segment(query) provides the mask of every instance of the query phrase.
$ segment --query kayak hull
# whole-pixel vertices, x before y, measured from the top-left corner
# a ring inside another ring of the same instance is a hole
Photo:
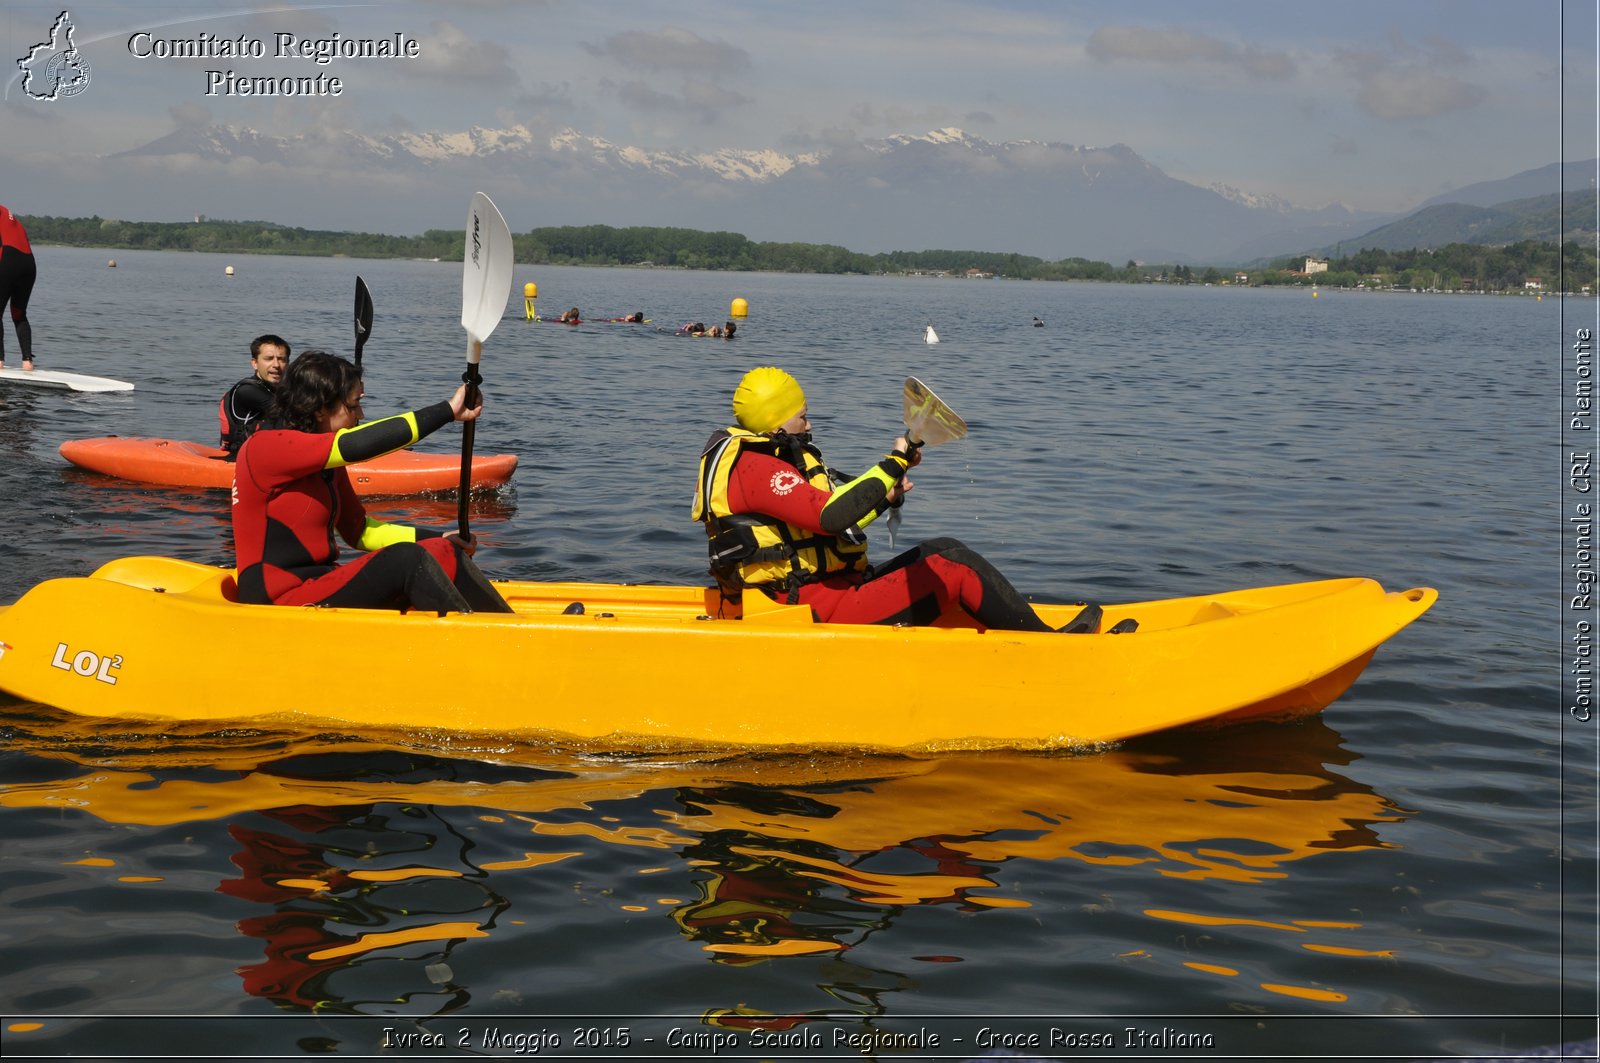
[[[224,460],[224,450],[193,442],[151,437],[112,436],[67,440],[58,447],[62,457],[74,465],[100,474],[137,482],[176,487],[232,489],[234,465]],[[353,487],[359,495],[405,495],[456,490],[460,480],[459,455],[402,450],[348,466]],[[503,486],[515,471],[518,458],[510,453],[473,456],[472,483],[475,490]]]
[[[51,389],[98,393],[111,392],[131,392],[136,388],[132,383],[115,379],[57,370],[37,369],[30,371],[8,366],[0,370],[0,383],[13,383]]]
[[[808,609],[750,596],[748,615],[723,605],[715,588],[505,581],[497,584],[515,614],[431,614],[240,605],[234,602],[231,571],[165,558],[142,557],[113,561],[91,576],[46,580],[0,612],[0,691],[88,716],[219,721],[257,720],[287,714],[350,725],[490,734],[536,733],[589,746],[633,749],[842,747],[905,750],[1081,748],[1174,728],[1315,714],[1345,692],[1382,642],[1427,610],[1438,596],[1429,587],[1389,593],[1371,579],[1351,578],[1105,607],[1105,627],[1131,617],[1140,626],[1128,634],[1056,635],[935,626],[922,628],[815,624]],[[234,646],[282,646],[281,681],[260,683],[242,673],[238,653],[202,652],[221,637]],[[1065,623],[1077,606],[1038,606],[1047,621]],[[260,697],[254,707],[241,700],[241,682]],[[804,703],[784,691],[807,689]]]

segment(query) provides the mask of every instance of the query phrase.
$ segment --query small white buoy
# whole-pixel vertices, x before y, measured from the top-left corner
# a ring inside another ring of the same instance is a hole
[[[930,322],[926,329],[925,340],[927,344],[936,344],[940,342],[939,338]]]
[[[232,265],[226,267],[224,272],[226,276],[230,277],[234,276],[235,271]]]
[[[116,268],[117,264],[115,259],[110,259],[107,264],[108,268]]]

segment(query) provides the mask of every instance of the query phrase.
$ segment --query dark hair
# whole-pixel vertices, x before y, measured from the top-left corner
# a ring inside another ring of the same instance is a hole
[[[730,320],[725,323],[724,334],[724,338],[731,338],[734,334],[737,328],[736,323]]]
[[[250,353],[252,361],[256,359],[262,346],[269,345],[280,347],[284,350],[286,358],[292,355],[292,350],[288,342],[273,334],[264,334],[254,339],[250,345]]]
[[[274,390],[272,404],[268,416],[275,426],[309,432],[318,432],[320,415],[329,408],[346,401],[350,393],[362,383],[362,372],[350,360],[319,350],[309,350],[294,359],[287,368],[281,381]]]

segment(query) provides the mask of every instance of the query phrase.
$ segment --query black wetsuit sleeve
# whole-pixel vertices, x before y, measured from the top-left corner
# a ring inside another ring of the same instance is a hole
[[[894,455],[889,455],[854,480],[837,489],[822,510],[820,516],[821,531],[837,536],[848,528],[860,526],[871,516],[876,516],[884,507],[888,493],[903,477],[907,469],[907,461]]]
[[[330,466],[365,461],[407,446],[429,435],[455,418],[449,401],[444,401],[409,413],[376,420],[339,433]]]

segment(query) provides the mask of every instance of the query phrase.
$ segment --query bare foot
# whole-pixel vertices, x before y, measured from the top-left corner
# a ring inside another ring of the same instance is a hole
[[[34,372],[34,366],[32,360],[24,360],[22,364],[23,371]]]

